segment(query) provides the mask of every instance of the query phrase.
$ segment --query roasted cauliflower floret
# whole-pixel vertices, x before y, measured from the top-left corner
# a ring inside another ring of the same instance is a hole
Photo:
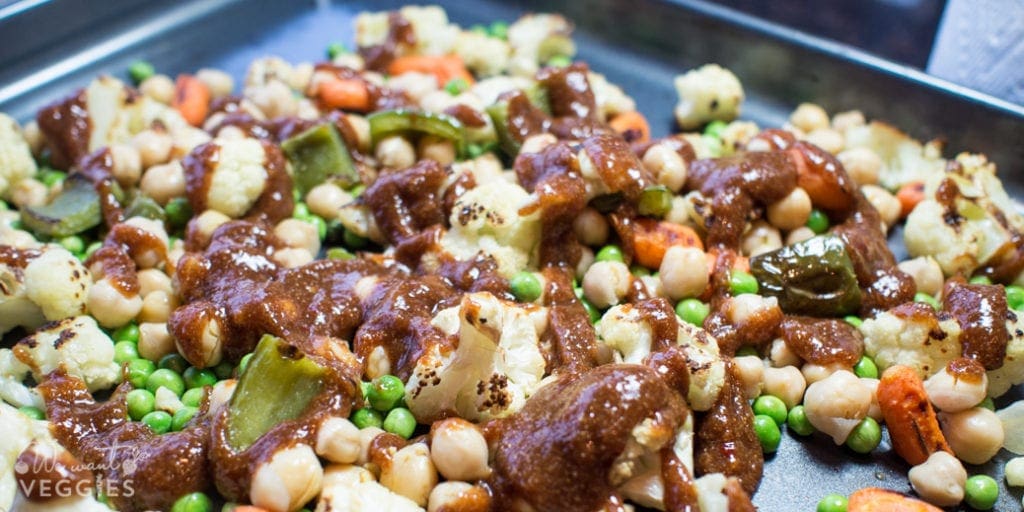
[[[997,397],[1006,393],[1012,386],[1024,383],[1024,320],[1018,312],[1017,319],[1007,322],[1007,327],[1011,337],[1008,343],[1004,365],[1000,368],[987,372],[988,380],[988,396]]]
[[[94,319],[88,316],[79,316],[51,324],[20,341],[13,349],[16,358],[30,368],[37,381],[56,369],[63,368],[69,375],[82,379],[91,391],[107,389],[120,380],[120,367],[114,360],[113,342],[107,334],[102,331]]]
[[[0,112],[0,198],[9,199],[9,192],[12,187],[22,180],[34,176],[37,171],[37,166],[32,156],[30,148],[22,133],[20,128],[14,119]]]
[[[957,321],[952,318],[941,320],[930,310],[930,306],[919,304],[907,304],[879,314],[876,317],[864,320],[860,330],[864,337],[865,353],[874,359],[880,370],[899,364],[913,367],[924,379],[945,367],[952,360],[962,355],[959,340],[961,329]]]
[[[681,128],[689,130],[697,128],[706,123],[714,120],[731,121],[739,115],[741,104],[744,98],[743,88],[737,77],[730,71],[716,64],[707,64],[675,78],[674,83],[679,99],[674,111],[675,118]]]
[[[588,75],[588,81],[594,94],[597,107],[601,118],[606,120],[618,114],[625,112],[630,112],[636,110],[636,105],[634,100],[624,92],[622,88],[608,81],[604,75],[591,71]]]
[[[383,485],[377,482],[372,472],[359,466],[338,464],[326,468],[323,479],[323,488],[315,512],[421,512],[424,510],[410,499],[393,492]]]
[[[522,307],[514,303],[501,300],[486,292],[465,295],[459,306],[443,310],[434,317],[432,324],[446,334],[459,336],[457,348],[443,353],[438,346],[430,348],[420,359],[406,385],[406,399],[411,411],[420,420],[435,418],[454,410],[461,417],[474,421],[505,416],[521,409],[527,399],[537,389],[544,374],[545,362],[539,346],[539,328],[533,315],[546,315],[545,309]]]
[[[17,493],[17,486],[14,470],[15,462],[22,451],[37,439],[53,442],[46,422],[31,419],[14,408],[0,401],[0,438],[4,439],[0,446],[0,510],[16,510],[12,507]]]
[[[458,34],[454,47],[454,51],[463,61],[470,70],[481,76],[492,76],[501,74],[508,68],[511,52],[510,45],[504,40],[471,31],[463,31]]]
[[[491,181],[467,191],[455,201],[450,218],[451,228],[442,239],[442,246],[459,260],[470,260],[481,252],[492,256],[497,263],[499,272],[507,278],[527,267],[540,240],[540,227],[539,212],[524,215],[520,214],[521,209],[533,202],[533,198],[518,185],[502,181]]]
[[[845,148],[868,148],[880,157],[882,164],[879,174],[879,184],[887,189],[896,190],[904,184],[916,181],[926,182],[935,175],[941,175],[945,165],[945,160],[941,158],[940,152],[935,144],[923,145],[899,130],[885,123],[874,121],[867,124],[850,127],[844,132]]]
[[[65,249],[56,245],[48,245],[41,255],[31,260],[23,270],[0,264],[0,335],[18,326],[33,329],[48,321],[55,321],[85,313],[88,294],[91,283],[90,273],[78,259]]]
[[[659,449],[665,445],[662,429],[658,429],[650,419],[646,419],[634,428],[623,452],[612,469],[612,480],[628,475],[627,479],[618,485],[618,489],[624,497],[633,503],[658,510],[664,510],[664,484],[661,468],[661,458]],[[693,457],[693,416],[689,413],[684,423],[673,435],[673,451],[681,463],[693,474],[694,470]]]
[[[450,23],[444,9],[438,6],[405,6],[397,12],[412,25],[415,37],[415,47],[404,50],[400,48],[399,54],[410,53],[429,55],[441,55],[451,52],[459,35],[459,26]],[[356,32],[356,44],[360,47],[370,47],[384,43],[390,31],[389,12],[363,12],[358,15],[355,22]]]
[[[508,29],[508,42],[512,49],[512,58],[508,68],[511,75],[532,77],[543,62],[558,54],[570,56],[575,55],[575,47],[570,37],[573,28],[571,23],[561,15],[553,14],[528,14],[515,21]]]
[[[19,407],[26,406],[42,407],[44,405],[42,397],[36,388],[26,386],[25,381],[31,372],[30,368],[16,358],[11,349],[0,349],[0,400]]]
[[[677,344],[684,349],[688,364],[690,386],[687,396],[687,401],[694,410],[705,411],[713,405],[725,381],[725,363],[720,357],[717,343],[713,337],[702,329],[677,319],[678,327]],[[613,350],[616,361],[637,364],[641,364],[646,356],[650,354],[653,337],[652,328],[639,311],[631,304],[623,304],[610,309],[605,313],[597,327],[599,342]]]
[[[266,187],[268,172],[265,166],[266,154],[262,145],[258,140],[246,138],[230,140],[218,140],[214,142],[218,147],[218,156],[213,168],[206,171],[213,174],[209,179],[206,199],[208,208],[218,211],[232,218],[241,217],[253,206]]]

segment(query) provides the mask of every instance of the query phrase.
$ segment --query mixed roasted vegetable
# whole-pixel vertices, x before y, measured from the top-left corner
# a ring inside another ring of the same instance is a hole
[[[829,116],[819,105],[802,104],[783,128],[765,129],[738,118],[745,93],[736,75],[713,63],[676,77],[678,134],[656,137],[628,94],[575,57],[571,23],[559,15],[538,14],[463,30],[438,7],[408,7],[359,15],[353,51],[332,43],[323,62],[294,64],[270,56],[253,62],[241,88],[224,72],[208,69],[170,79],[142,61],[127,70],[134,86],[104,75],[22,125],[0,114],[0,331],[8,342],[0,352],[0,510],[343,511],[384,510],[755,510],[757,488],[784,436],[813,436],[863,459],[879,453],[884,430],[906,468],[910,488],[867,487],[846,495],[823,492],[817,511],[936,510],[940,507],[994,508],[1002,486],[974,466],[999,459],[1008,486],[1024,486],[1024,448],[1024,405],[993,401],[1024,381],[1024,221],[983,154],[944,159],[939,142],[923,144],[854,110]],[[900,222],[910,259],[898,262],[886,238]]]

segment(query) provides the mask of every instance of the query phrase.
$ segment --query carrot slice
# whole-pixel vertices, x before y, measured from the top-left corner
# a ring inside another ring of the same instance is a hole
[[[896,195],[901,205],[901,217],[906,217],[920,202],[924,200],[924,183],[919,181],[912,181],[901,186]]]
[[[207,86],[200,80],[192,75],[182,74],[177,77],[175,85],[175,93],[171,106],[176,109],[188,123],[194,126],[201,126],[208,114],[211,95]]]
[[[470,85],[476,82],[465,66],[461,58],[457,54],[439,56],[421,55],[408,55],[395,58],[387,68],[388,73],[392,75],[399,75],[409,72],[416,72],[432,74],[436,77],[438,86],[443,86],[453,79],[460,78]]]
[[[689,227],[665,221],[658,221],[647,218],[635,219],[634,224],[635,228],[632,232],[632,246],[636,262],[645,267],[655,269],[659,268],[666,252],[672,246],[676,245],[697,248],[703,250],[703,245],[697,233]]]
[[[859,490],[850,495],[847,512],[942,512],[940,509],[927,503],[901,494],[893,491],[873,487]]]
[[[631,111],[629,112],[623,112],[611,118],[608,124],[616,132],[623,135],[631,132],[635,134],[631,141],[636,142],[647,142],[650,138],[650,126],[644,115],[637,111]],[[630,140],[628,136],[626,140]]]
[[[911,465],[917,465],[925,462],[932,453],[940,451],[952,452],[945,439],[924,387],[922,379],[913,368],[903,365],[889,367],[882,375],[877,391],[878,402],[896,452]]]
[[[317,96],[326,107],[367,113],[370,109],[370,95],[366,83],[358,79],[347,79],[335,78],[321,81],[317,88]]]

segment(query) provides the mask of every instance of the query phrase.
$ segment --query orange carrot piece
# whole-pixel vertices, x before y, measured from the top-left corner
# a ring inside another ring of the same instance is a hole
[[[191,126],[201,126],[208,114],[211,95],[207,86],[200,80],[192,75],[182,74],[177,77],[175,85],[175,93],[172,102],[172,107],[176,109]]]
[[[327,108],[340,109],[362,112],[368,112],[371,108],[369,91],[365,82],[358,79],[338,79],[320,81],[317,90],[317,96]]]
[[[472,85],[475,81],[459,56],[453,54],[440,56],[418,55],[408,55],[395,58],[388,67],[387,72],[392,75],[399,75],[409,72],[416,72],[432,74],[436,77],[438,86],[444,87],[451,79],[462,78],[467,84]]]
[[[611,119],[608,124],[615,132],[624,135],[630,132],[634,133],[632,140],[627,135],[627,139],[636,142],[647,142],[650,138],[650,126],[643,114],[637,111],[622,112]]]
[[[697,248],[703,250],[703,245],[697,233],[689,227],[664,221],[657,221],[653,219],[641,218],[634,222],[635,228],[632,232],[632,245],[636,262],[643,266],[653,269],[658,269],[668,248],[676,245]]]
[[[927,503],[901,494],[893,491],[873,487],[858,490],[851,495],[848,503],[847,512],[942,512],[940,509]]]
[[[788,155],[797,168],[797,185],[806,191],[814,205],[830,211],[843,211],[849,208],[853,200],[853,196],[843,188],[835,175],[824,170],[822,166],[813,164],[800,148],[795,147],[787,150]]]
[[[924,183],[919,181],[912,181],[901,186],[896,195],[901,205],[901,217],[906,217],[924,198]]]
[[[917,465],[926,461],[931,454],[940,451],[952,452],[945,439],[924,387],[922,379],[913,368],[903,365],[889,367],[882,375],[877,391],[878,402],[896,452],[911,465]]]

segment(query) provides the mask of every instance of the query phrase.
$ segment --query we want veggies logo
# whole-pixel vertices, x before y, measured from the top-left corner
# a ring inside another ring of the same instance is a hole
[[[40,456],[20,457],[13,467],[20,494],[33,501],[44,501],[90,495],[95,492],[98,496],[130,498],[135,495],[134,481],[130,478],[122,478],[115,480],[97,477],[107,474],[132,475],[137,468],[140,455],[137,447],[116,443],[102,449],[104,463],[90,464],[78,463],[70,466],[63,463],[55,456],[46,456],[45,452]]]

